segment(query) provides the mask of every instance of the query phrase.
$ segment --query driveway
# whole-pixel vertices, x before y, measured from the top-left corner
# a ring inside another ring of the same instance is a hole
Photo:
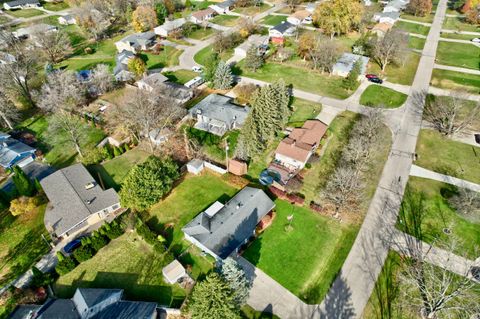
[[[40,180],[56,171],[54,168],[46,164],[36,161],[35,161],[22,168],[27,175],[32,180],[36,179]],[[8,193],[12,191],[14,186],[11,176],[1,187],[3,191]]]

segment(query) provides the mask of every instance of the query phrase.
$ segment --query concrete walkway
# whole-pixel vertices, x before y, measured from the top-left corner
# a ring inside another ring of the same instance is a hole
[[[436,64],[435,63],[434,68],[439,69],[452,71],[470,74],[479,75],[480,75],[480,70],[476,70],[472,69],[458,67]]]
[[[397,19],[400,21],[402,21],[414,24],[421,25],[429,27],[431,26],[431,23],[429,23],[417,21],[401,18]]]
[[[470,44],[476,46],[480,48],[480,43],[475,43],[469,40],[454,39],[448,38],[441,38],[440,40],[444,42],[452,42],[457,43]]]
[[[480,32],[465,31],[461,31],[448,29],[442,29],[441,32],[444,33],[451,33],[462,34],[467,35],[480,36]]]
[[[473,191],[480,192],[480,185],[478,184],[454,177],[442,174],[420,167],[416,165],[412,165],[410,173],[411,176],[426,178],[438,181],[457,186],[458,187],[468,189]]]

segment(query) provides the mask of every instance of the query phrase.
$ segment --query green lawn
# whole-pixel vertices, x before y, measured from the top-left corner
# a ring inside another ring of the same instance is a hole
[[[405,65],[395,65],[391,64],[387,66],[384,76],[389,82],[401,84],[406,85],[411,85],[415,76],[420,58],[420,53],[410,52]],[[369,63],[368,73],[381,74],[381,70],[377,63]]]
[[[474,35],[466,34],[454,33],[450,33],[442,32],[441,34],[441,38],[447,38],[465,40],[469,41],[474,38],[476,37]]]
[[[287,16],[279,15],[268,15],[260,21],[261,24],[272,25],[270,26],[275,26],[287,20]]]
[[[409,36],[409,40],[408,44],[409,48],[420,50],[423,50],[426,40],[426,39],[421,38],[412,36]]]
[[[53,287],[57,296],[61,298],[71,298],[78,287],[91,288],[116,288],[125,289],[125,299],[157,302],[162,305],[177,307],[182,303],[186,292],[178,285],[169,285],[163,281],[162,269],[166,264],[162,257],[135,232],[129,232],[116,239],[103,248],[92,258],[80,264],[71,272],[59,278]]]
[[[434,14],[434,13],[431,14],[424,17],[416,16],[410,14],[404,13],[402,15],[401,13],[401,18],[414,21],[420,22],[429,23],[433,22]]]
[[[198,28],[198,29],[189,34],[188,37],[189,38],[197,40],[204,40],[209,37],[215,33],[215,30],[211,28]]]
[[[431,29],[427,26],[411,23],[403,21],[397,21],[395,24],[394,28],[402,30],[411,33],[419,34],[424,35],[428,35],[429,29]]]
[[[360,104],[367,106],[375,107],[388,108],[395,108],[399,107],[404,104],[408,96],[404,94],[383,86],[373,84],[368,87],[362,94],[360,100]]]
[[[179,65],[179,56],[182,54],[183,50],[176,49],[170,46],[164,46],[164,48],[159,54],[145,53],[139,54],[146,62],[148,69],[155,69],[173,66]]]
[[[44,9],[51,11],[61,11],[70,8],[70,6],[65,2],[52,3],[50,2],[46,2],[42,5]]]
[[[15,217],[7,210],[0,212],[0,286],[22,274],[26,271],[43,255],[49,251],[49,246],[45,243],[41,237],[42,233],[49,238],[43,221],[46,204],[42,204],[37,208],[25,214]]]
[[[410,177],[408,183],[410,194],[414,199],[423,194],[425,208],[422,223],[423,240],[429,243],[433,243],[437,240],[444,242],[448,242],[454,239],[460,239],[457,244],[455,253],[466,253],[472,260],[478,258],[477,249],[480,245],[480,229],[479,225],[468,221],[460,216],[456,212],[448,203],[448,197],[457,192],[457,188],[451,185],[433,180],[416,177]],[[450,235],[445,234],[442,230],[448,227],[451,231]],[[401,230],[403,225],[396,224]]]
[[[254,72],[242,68],[243,64],[243,61],[237,64],[240,69],[235,70],[243,76],[244,76],[268,82],[273,82],[282,79],[288,84],[292,84],[294,88],[321,95],[336,98],[345,99],[352,94],[342,87],[343,78],[336,76],[332,76],[301,67],[291,65],[269,62]]]
[[[211,20],[209,22],[220,25],[229,27],[233,26],[237,24],[240,18],[239,16],[223,15],[217,15]]]
[[[333,219],[322,216],[303,207],[293,206],[286,201],[276,200],[276,216],[271,226],[254,241],[243,254],[245,258],[265,272],[282,285],[307,303],[317,303],[322,300],[341,267],[354,241],[359,228],[358,226],[339,223]],[[292,224],[293,230],[286,232],[284,227],[288,224],[287,217],[292,214],[294,216]]]
[[[213,45],[209,45],[198,52],[197,53],[194,57],[195,62],[202,65],[205,65],[210,55],[214,52],[213,49]],[[233,55],[233,49],[232,49],[225,51],[220,54],[220,58],[224,61],[226,61],[232,57]]]
[[[472,69],[479,70],[480,66],[480,48],[472,44],[456,43],[440,41],[438,44],[436,59],[438,64],[448,65],[453,66]]]
[[[66,138],[66,134],[55,137],[48,130],[49,116],[35,116],[22,123],[17,127],[32,132],[36,137],[38,141],[38,148],[45,154],[45,158],[48,163],[59,168],[73,164],[77,158],[77,154],[74,147]],[[105,133],[101,129],[93,128],[88,124],[84,124],[80,141],[81,146],[83,150],[93,147],[101,141],[105,137]]]
[[[1,15],[0,16],[0,24],[3,24],[8,22],[12,20],[9,18],[4,14],[3,14]]]
[[[254,310],[253,308],[248,305],[244,305],[241,309],[241,314],[243,319],[280,319],[280,318],[274,315],[267,312],[263,312]]]
[[[233,12],[242,14],[250,16],[253,16],[263,12],[271,8],[271,6],[265,3],[262,3],[262,4],[258,6],[254,6],[239,8],[234,9]]]
[[[314,103],[309,101],[294,97],[292,104],[293,113],[291,115],[289,119],[289,125],[297,126],[296,123],[299,126],[305,121],[309,119],[314,119],[321,111],[322,105],[318,103]]]
[[[131,168],[137,164],[143,162],[149,155],[148,153],[137,148],[136,148],[110,160],[109,160],[101,164],[93,165],[89,167],[90,171],[96,179],[99,179],[98,175],[100,175],[103,182],[107,188],[114,188],[117,190],[119,190],[122,183],[125,178],[128,174]]]
[[[454,89],[463,90],[475,94],[480,94],[480,76],[478,75],[463,73],[452,71],[447,70],[433,69],[431,81],[431,85],[436,87],[448,89]]]
[[[464,18],[459,16],[460,17],[445,17],[444,23],[443,25],[443,29],[456,30],[461,31],[465,31],[480,32],[480,26],[477,26],[467,23],[464,22]]]
[[[199,75],[198,73],[188,70],[178,70],[176,71],[169,71],[162,73],[170,80],[168,81],[176,83],[180,84],[184,84]]]
[[[45,14],[44,12],[36,9],[21,9],[23,10],[18,10],[6,11],[6,14],[13,16],[17,18],[28,18]]]
[[[432,130],[421,130],[417,144],[416,151],[418,155],[418,159],[415,164],[428,169],[444,174],[460,178],[476,183],[480,183],[480,171],[479,167],[480,159],[480,147],[476,147],[466,144],[448,139],[436,131]]]

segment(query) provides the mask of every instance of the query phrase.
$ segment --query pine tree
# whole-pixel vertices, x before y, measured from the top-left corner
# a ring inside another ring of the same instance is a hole
[[[244,270],[240,268],[238,264],[234,259],[229,257],[230,258],[225,259],[221,267],[220,272],[223,279],[227,282],[234,293],[234,299],[238,306],[242,306],[245,305],[251,288],[251,284],[246,277]]]
[[[230,66],[225,63],[226,62],[220,61],[215,72],[213,83],[215,89],[225,90],[231,88],[234,80]]]
[[[246,54],[245,62],[245,66],[248,70],[255,71],[261,67],[264,63],[264,59],[263,56],[258,54],[258,50],[256,46],[252,45],[253,46],[250,46]]]
[[[157,16],[158,24],[161,25],[165,22],[166,17],[168,16],[168,12],[165,6],[162,2],[157,2],[155,5],[155,11]]]
[[[354,90],[356,86],[358,83],[358,79],[361,74],[362,67],[362,63],[361,59],[358,59],[354,64],[348,75],[343,81],[343,85],[346,89],[350,90]]]
[[[212,273],[207,276],[205,280],[198,283],[194,288],[189,301],[188,310],[192,319],[202,319],[206,318],[213,319],[239,319],[240,317],[234,298],[234,294],[227,283],[223,281],[219,275],[215,273]]]
[[[13,170],[14,174],[12,178],[14,184],[18,193],[20,196],[24,196],[31,197],[34,193],[35,189],[34,185],[30,179],[20,167],[14,165]]]

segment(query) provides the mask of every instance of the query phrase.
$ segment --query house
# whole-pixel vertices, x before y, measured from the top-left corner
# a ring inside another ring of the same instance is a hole
[[[9,169],[15,166],[23,167],[32,162],[35,158],[35,154],[36,150],[33,148],[15,139],[11,138],[9,134],[4,133],[0,133],[0,165],[5,169]]]
[[[233,0],[227,0],[219,3],[215,3],[209,6],[209,8],[213,9],[217,14],[225,14],[229,13],[232,8],[234,7],[235,3],[235,1]]]
[[[388,23],[378,23],[372,28],[372,32],[376,34],[379,37],[383,37],[393,26],[392,24]]]
[[[360,73],[359,78],[363,77],[366,71],[368,62],[369,62],[369,58],[364,56],[350,53],[343,53],[339,59],[334,65],[332,69],[332,74],[343,77],[347,77],[350,72],[353,68],[354,64],[360,59],[362,62],[361,72]]]
[[[14,1],[4,2],[3,6],[5,10],[13,10],[31,8],[35,8],[40,6],[40,1],[38,0],[16,0]]]
[[[293,172],[295,172],[304,168],[309,159],[315,152],[319,145],[320,141],[327,131],[328,126],[319,120],[307,120],[302,127],[293,129],[289,136],[282,140],[275,151],[275,155],[274,162],[284,167]]]
[[[165,23],[160,26],[155,27],[154,30],[155,34],[156,34],[163,37],[167,37],[171,34],[181,29],[186,22],[186,19],[182,18],[181,18],[170,21],[165,21]]]
[[[158,87],[161,92],[164,96],[167,96],[175,101],[175,102],[179,104],[183,104],[187,102],[191,99],[193,98],[194,93],[192,89],[180,84],[175,83],[166,81],[158,86]]]
[[[399,12],[406,8],[407,5],[409,1],[401,0],[393,0],[389,2],[388,3],[383,9],[384,14],[385,13],[392,12]]]
[[[174,284],[178,282],[182,278],[187,276],[185,268],[182,265],[179,261],[175,259],[174,261],[173,261],[162,269],[163,278],[164,278],[166,282],[170,284]]]
[[[65,15],[58,17],[58,20],[59,24],[64,25],[71,25],[76,24],[76,20],[74,16],[72,15]]]
[[[168,80],[168,78],[162,74],[158,72],[159,73],[152,73],[143,77],[142,79],[136,82],[137,85],[139,89],[144,90],[151,92],[157,87]]]
[[[131,59],[135,57],[135,54],[130,51],[124,50],[123,51],[117,54],[116,57],[116,64],[113,73],[117,81],[123,82],[132,80],[135,76],[133,73],[128,70],[128,63]]]
[[[279,44],[283,44],[284,42],[284,38],[293,36],[295,33],[296,27],[292,24],[289,22],[285,21],[269,29],[269,36],[273,43]]]
[[[115,43],[118,52],[121,52],[125,50],[136,54],[138,52],[150,49],[151,47],[155,45],[155,41],[156,35],[152,30],[147,32],[139,33],[132,34],[125,37],[119,41]]]
[[[20,28],[15,31],[11,32],[15,37],[19,39],[21,38],[23,39],[30,38],[34,39],[36,33],[42,33],[55,32],[59,29],[55,26],[42,23],[33,25],[24,28]]]
[[[257,48],[258,52],[259,55],[263,55],[267,50],[268,49],[269,37],[265,35],[253,34],[254,35],[250,35],[248,39],[233,50],[235,55],[241,58],[245,58],[250,47],[253,46]]]
[[[212,19],[216,13],[212,8],[206,8],[206,9],[195,12],[191,14],[190,19],[191,22],[196,24],[200,24],[207,21]]]
[[[185,238],[207,253],[217,259],[224,259],[235,252],[253,236],[254,236],[256,227],[263,217],[275,208],[274,202],[260,189],[249,187],[245,187],[224,205],[217,201],[203,212],[198,215],[184,227],[182,228]]]
[[[127,319],[154,319],[159,318],[157,311],[157,304],[152,302],[132,301],[123,300],[123,295],[124,291],[120,289],[77,288],[74,295],[71,299],[49,299],[42,305],[19,305],[8,318],[13,319],[90,319],[106,319],[110,318]]]
[[[379,23],[388,23],[392,25],[394,25],[396,21],[400,18],[400,13],[398,12],[384,12],[380,13],[376,13],[373,18],[373,20]]]
[[[306,10],[301,10],[296,12],[287,18],[287,22],[291,23],[293,25],[297,26],[303,24],[308,24],[312,23],[312,13]]]
[[[53,237],[58,238],[69,238],[87,229],[91,226],[102,224],[105,221],[111,221],[121,212],[120,207],[119,197],[114,189],[103,190],[82,164],[76,164],[71,166],[61,169],[41,180],[40,184],[49,200],[49,204],[45,212],[44,221],[46,227]]]
[[[313,14],[317,6],[317,3],[310,3],[306,4],[305,10],[306,10],[312,14]]]
[[[0,52],[0,64],[11,64],[16,62],[16,57],[8,53],[4,52]]]
[[[191,117],[197,120],[197,122],[194,127],[200,130],[206,131],[219,136],[223,136],[228,131],[241,128],[246,119],[250,108],[239,106],[232,103],[232,98],[216,94],[211,94],[204,99],[192,108],[189,111]]]

